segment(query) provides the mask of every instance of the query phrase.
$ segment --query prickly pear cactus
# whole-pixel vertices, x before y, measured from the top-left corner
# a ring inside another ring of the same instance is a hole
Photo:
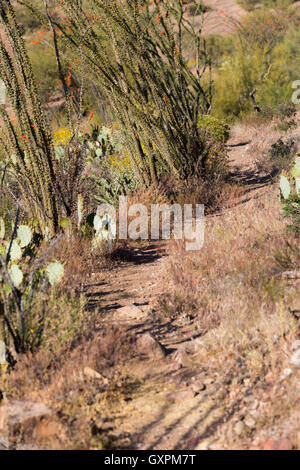
[[[106,214],[102,217],[96,214],[94,218],[94,222],[95,236],[92,242],[92,248],[95,249],[101,245],[106,244],[111,251],[112,248],[113,241],[116,237],[116,224],[110,214]]]
[[[18,288],[22,283],[23,279],[23,273],[22,271],[17,264],[12,264],[9,268],[9,272],[13,285]]]
[[[12,244],[10,246],[10,242],[7,242],[7,253],[9,250],[9,246],[10,248],[10,251],[9,256],[11,261],[13,262],[21,259],[22,257],[22,251],[20,246],[17,240],[13,240]]]
[[[56,261],[53,262],[48,264],[46,268],[46,275],[51,285],[53,286],[61,281],[63,276],[64,276],[64,267],[60,262]]]
[[[23,248],[29,245],[32,239],[32,232],[29,226],[25,225],[20,225],[17,230],[17,240],[19,243],[21,248]]]
[[[4,239],[5,235],[5,223],[3,218],[0,218],[0,239]]]
[[[291,222],[287,227],[294,232],[298,236],[300,236],[300,153],[298,153],[295,163],[289,174],[287,172],[283,172],[280,179],[280,198],[282,203],[283,209],[285,215]]]
[[[36,319],[32,317],[32,308],[35,304],[36,298],[44,287],[49,285],[44,281],[48,280],[50,285],[53,286],[60,282],[64,274],[64,266],[59,262],[55,260],[46,266],[40,267],[43,256],[39,257],[38,252],[40,237],[39,233],[33,233],[31,227],[24,224],[17,227],[16,232],[12,223],[12,232],[5,238],[5,225],[4,220],[0,218],[0,255],[1,259],[0,268],[0,275],[1,279],[0,288],[0,301],[2,310],[6,323],[0,322],[0,350],[1,348],[1,337],[5,338],[6,347],[11,339],[17,353],[26,351],[28,348],[32,348],[35,332],[39,330],[41,322],[44,314]],[[34,228],[35,224],[33,220],[30,225]],[[0,352],[0,365],[1,363],[1,350]]]

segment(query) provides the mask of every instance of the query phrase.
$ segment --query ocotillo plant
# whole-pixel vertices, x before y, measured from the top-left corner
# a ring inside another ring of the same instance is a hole
[[[0,105],[1,130],[0,135],[0,149],[5,153],[6,161],[20,188],[23,200],[29,212],[33,218],[37,219],[42,233],[48,232],[51,236],[56,232],[58,225],[58,211],[55,190],[54,153],[51,134],[46,118],[39,100],[39,96],[31,66],[10,0],[1,0],[0,7],[0,78],[5,84],[10,111]]]
[[[147,185],[157,180],[157,175],[162,171],[171,172],[181,178],[185,178],[197,171],[205,177],[206,163],[209,153],[209,146],[201,128],[197,127],[198,116],[209,113],[211,105],[210,61],[205,52],[205,44],[201,38],[201,31],[196,32],[194,25],[185,19],[182,0],[125,0],[117,2],[110,0],[87,0],[83,2],[76,0],[65,0],[59,3],[66,16],[61,25],[56,24],[63,33],[60,37],[69,45],[73,55],[73,64],[80,63],[78,56],[79,49],[90,72],[90,77],[99,87],[106,97],[108,106],[112,107],[115,119],[124,133],[125,145],[131,159],[132,165],[141,183]],[[183,55],[183,43],[187,40],[193,41],[196,60],[196,73],[192,73]]]

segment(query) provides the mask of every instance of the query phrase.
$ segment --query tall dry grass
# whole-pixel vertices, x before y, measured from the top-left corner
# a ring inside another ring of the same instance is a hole
[[[173,242],[166,281],[168,287],[167,294],[161,296],[159,303],[161,311],[167,316],[175,318],[188,315],[194,319],[195,328],[203,335],[205,360],[209,362],[209,355],[221,364],[229,354],[235,357],[243,357],[249,368],[255,373],[266,367],[265,357],[266,351],[273,351],[269,359],[279,374],[288,363],[289,352],[293,341],[297,339],[299,326],[292,310],[300,307],[300,288],[298,280],[288,282],[280,275],[287,269],[296,269],[300,264],[300,254],[296,239],[286,237],[277,189],[273,187],[260,197],[252,200],[242,207],[238,206],[218,217],[206,217],[205,240],[202,250],[198,252],[186,252],[182,242]]]

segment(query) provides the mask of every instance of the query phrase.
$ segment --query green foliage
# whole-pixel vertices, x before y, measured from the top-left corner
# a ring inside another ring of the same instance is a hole
[[[115,205],[118,201],[120,195],[124,195],[132,193],[137,189],[139,184],[124,145],[124,138],[121,132],[104,126],[99,130],[96,126],[92,131],[92,136],[85,141],[87,148],[87,175],[93,182],[95,186],[95,192],[94,197],[97,202],[109,203]]]
[[[262,8],[260,7],[275,8],[282,7],[286,7],[292,4],[298,0],[238,0],[238,3],[244,8],[248,11],[253,11],[253,10],[256,6]]]
[[[66,182],[66,176],[64,176],[65,182],[65,186],[62,190],[64,194],[64,200],[70,208],[75,204],[75,195],[77,198],[77,209],[78,207],[78,193],[82,183],[91,184],[90,192],[96,202],[106,202],[115,205],[120,195],[130,194],[138,188],[138,183],[131,165],[131,161],[124,147],[124,138],[120,130],[104,126],[100,127],[94,126],[89,134],[78,133],[75,141],[71,141],[71,132],[67,129],[59,129],[55,134],[55,141],[58,145],[54,146],[55,155],[58,162],[58,167],[62,177],[68,173],[73,174],[71,169],[75,160],[73,155],[77,155],[80,160],[80,164],[75,166],[80,168],[80,172],[76,172],[77,182],[73,175],[67,185]],[[70,215],[71,210],[66,210],[67,215]],[[77,185],[76,192],[74,190]]]
[[[255,89],[257,90],[256,97],[257,103],[263,112],[265,108],[273,108],[281,104],[285,105],[291,103],[292,85],[298,74],[298,65],[300,58],[300,33],[297,23],[299,19],[296,13],[285,9],[280,11],[256,11],[244,19],[242,23],[238,26],[236,34],[232,37],[231,47],[224,46],[224,50],[216,61],[216,77],[214,83],[214,96],[212,110],[213,114],[218,117],[236,118],[242,117],[254,110],[250,98],[250,93]]]
[[[207,130],[213,139],[219,142],[226,143],[229,138],[230,134],[230,127],[225,120],[219,119],[209,115],[201,115],[198,121],[198,127],[201,127]]]
[[[296,148],[294,140],[292,139],[282,140],[284,139],[280,138],[273,144],[272,144],[271,148],[268,153],[268,156],[273,167],[276,171],[287,170],[290,166],[294,157],[295,152]]]
[[[37,82],[41,99],[45,104],[48,100],[50,94],[58,93],[58,83],[59,79],[57,69],[56,59],[51,45],[39,43],[40,44],[29,43],[27,47],[28,55],[30,61],[32,66],[33,72]]]
[[[0,252],[0,261],[1,265],[0,272],[1,276],[0,293],[0,335],[8,348],[12,340],[16,353],[23,353],[30,349],[35,341],[30,333],[37,332],[40,339],[42,338],[45,310],[41,309],[39,314],[35,319],[36,323],[34,324],[32,316],[33,306],[36,302],[36,298],[42,292],[46,293],[46,279],[52,287],[56,284],[60,282],[64,274],[64,266],[56,260],[46,264],[42,256],[38,259],[38,251],[39,237],[32,233],[32,229],[27,225],[17,225],[18,221],[18,214],[17,216],[15,226],[11,235],[10,239],[1,241]]]
[[[295,105],[288,103],[284,103],[274,107],[267,107],[263,108],[261,115],[267,119],[267,120],[271,120],[275,118],[279,122],[275,125],[274,129],[282,132],[286,132],[291,129],[298,127],[295,119],[297,111]]]
[[[295,164],[289,174],[285,173],[282,174],[280,180],[280,192],[283,209],[285,216],[289,219],[290,223],[288,226],[288,229],[295,233],[296,236],[300,236],[300,153],[296,158]]]
[[[35,29],[39,27],[40,25],[39,19],[34,15],[31,14],[25,6],[19,5],[17,3],[16,8],[16,19],[20,29],[22,35],[27,34],[31,32]],[[31,0],[32,4],[36,6],[37,8],[39,5],[39,1],[37,0]]]

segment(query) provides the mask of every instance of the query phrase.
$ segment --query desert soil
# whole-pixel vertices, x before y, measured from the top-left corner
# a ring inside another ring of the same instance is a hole
[[[156,299],[171,286],[167,276],[170,257],[167,242],[156,242],[148,246],[134,250],[122,264],[104,276],[95,275],[87,286],[90,306],[100,308],[103,324],[123,325],[139,339],[135,357],[119,373],[130,380],[133,389],[127,398],[114,408],[110,418],[103,423],[103,430],[111,428],[111,443],[115,440],[117,448],[158,449],[228,449],[249,448],[262,445],[290,447],[289,440],[276,440],[278,436],[287,435],[289,427],[293,427],[300,416],[293,416],[292,421],[285,422],[281,428],[271,427],[258,433],[253,433],[250,410],[257,407],[257,402],[268,402],[268,385],[262,380],[254,383],[249,380],[241,362],[225,365],[222,371],[206,363],[201,354],[201,347],[205,334],[199,330],[196,322],[190,317],[177,319],[165,318],[158,320]],[[259,179],[252,157],[247,152],[247,143],[235,136],[228,142],[228,146],[233,178],[246,181],[246,194],[232,210],[240,210],[241,205],[251,204],[261,193],[270,190],[269,183]],[[152,339],[149,344],[149,333]],[[161,354],[160,345],[164,348]]]

